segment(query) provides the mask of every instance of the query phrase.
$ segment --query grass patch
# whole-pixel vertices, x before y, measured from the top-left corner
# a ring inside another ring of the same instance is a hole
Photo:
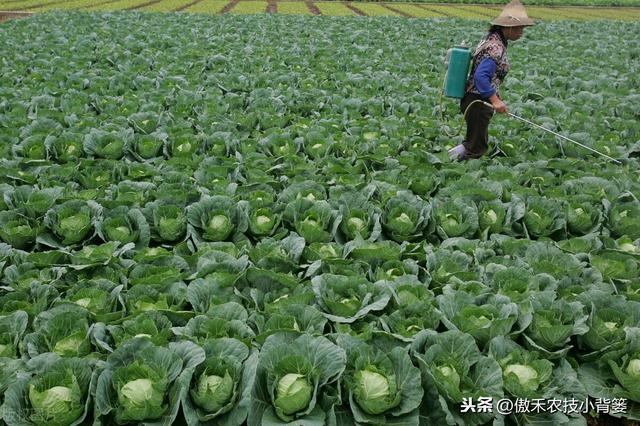
[[[239,14],[250,14],[265,13],[268,3],[265,1],[241,1],[232,9],[231,9],[230,13]]]
[[[320,10],[322,15],[333,16],[354,16],[355,12],[342,3],[328,2],[315,2],[316,7]]]
[[[288,14],[300,14],[307,15],[311,14],[308,8],[306,4],[307,3],[294,1],[295,2],[277,2],[277,13]]]
[[[189,7],[184,11],[188,12],[197,13],[216,14],[220,13],[223,9],[229,2],[225,0],[205,0]]]

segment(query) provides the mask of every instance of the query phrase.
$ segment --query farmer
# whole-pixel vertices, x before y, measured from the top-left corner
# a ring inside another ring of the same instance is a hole
[[[519,0],[512,0],[503,10],[499,16],[491,22],[491,26],[488,33],[476,48],[472,58],[470,74],[467,83],[465,94],[461,101],[461,111],[466,113],[465,119],[467,126],[465,141],[448,151],[452,158],[462,160],[481,157],[488,150],[488,126],[494,111],[501,113],[507,113],[507,106],[501,99],[499,88],[509,70],[510,66],[507,57],[507,49],[508,41],[514,41],[522,37],[524,27],[535,25],[534,21],[528,17],[524,7]],[[481,102],[489,102],[493,106],[493,110]]]

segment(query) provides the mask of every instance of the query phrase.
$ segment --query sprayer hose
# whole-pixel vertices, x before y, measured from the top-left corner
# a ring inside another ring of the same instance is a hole
[[[453,135],[448,132],[446,127],[444,128],[444,132],[447,136],[452,138],[458,136],[461,132],[463,126],[466,121],[466,117],[471,106],[477,103],[482,103],[486,105],[491,105],[486,102],[481,100],[474,100],[468,105],[463,114],[463,123],[461,123],[457,131]],[[443,107],[443,95],[445,90],[446,80],[443,75],[442,82],[443,80],[442,90],[440,91],[439,102],[441,117],[441,122],[446,123],[445,113]],[[493,113],[496,111],[492,109]]]
[[[446,126],[444,129],[444,133],[451,138],[455,137],[459,135],[466,120],[467,114],[471,107],[476,103],[481,103],[485,105],[488,103],[479,99],[473,101],[468,105],[464,111],[463,116],[463,123],[460,124],[457,131],[453,134],[448,133]],[[444,111],[442,107],[442,102],[440,102],[440,106],[441,118],[442,122],[446,122]],[[492,109],[492,112],[495,113],[495,110]],[[441,95],[441,101],[442,99],[442,93]]]

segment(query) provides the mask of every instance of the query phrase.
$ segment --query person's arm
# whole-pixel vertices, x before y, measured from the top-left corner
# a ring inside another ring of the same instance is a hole
[[[496,71],[497,66],[495,61],[490,58],[484,58],[477,67],[474,76],[474,83],[479,92],[481,97],[490,101],[496,111],[502,113],[507,112],[506,104],[498,97],[495,89],[491,85],[491,81]]]

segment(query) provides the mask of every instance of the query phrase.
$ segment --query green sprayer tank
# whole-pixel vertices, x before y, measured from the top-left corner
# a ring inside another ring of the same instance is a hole
[[[445,80],[444,92],[445,96],[460,99],[464,96],[471,58],[471,54],[470,49],[463,45],[452,48],[448,50],[445,62],[447,69]]]

